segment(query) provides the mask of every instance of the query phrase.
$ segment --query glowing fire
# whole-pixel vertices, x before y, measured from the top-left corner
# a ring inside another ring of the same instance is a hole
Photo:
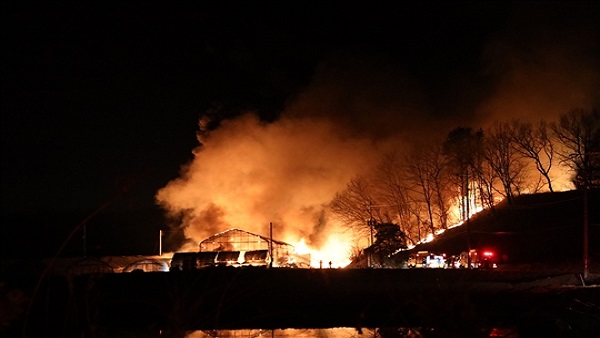
[[[345,240],[342,236],[335,235],[331,235],[320,249],[313,248],[306,244],[304,237],[295,245],[296,253],[300,255],[310,255],[310,266],[316,268],[324,268],[328,267],[335,268],[341,268],[345,267],[351,263],[349,256],[350,248],[349,241]]]
[[[334,232],[339,226],[326,217],[327,207],[337,193],[344,190],[351,179],[373,172],[380,154],[373,150],[376,145],[368,138],[349,139],[346,133],[338,131],[339,125],[333,120],[292,115],[267,124],[262,122],[255,114],[246,114],[237,118],[225,121],[219,128],[208,133],[199,133],[200,145],[194,151],[194,160],[183,167],[181,177],[171,181],[156,193],[156,202],[171,215],[181,220],[180,228],[188,240],[177,251],[197,251],[194,244],[225,229],[236,227],[258,234],[266,234],[265,226],[273,220],[277,225],[277,238],[284,239],[288,243],[296,243],[297,252],[310,255],[310,267],[346,267],[351,261],[353,240],[348,236]],[[464,217],[461,198],[452,199],[447,224],[461,225]],[[468,207],[469,217],[483,210],[474,183],[470,183]],[[418,236],[413,232],[409,234],[411,239],[418,237],[418,243],[429,242],[445,230],[440,230],[427,234],[422,224],[418,224]],[[310,239],[307,244],[302,237]],[[561,189],[557,182],[555,189]],[[459,190],[453,195],[461,195]]]
[[[434,240],[436,236],[440,235],[446,231],[446,229],[439,229],[435,231],[435,235],[432,233],[427,234],[427,236],[419,241],[414,245],[407,246],[409,250],[419,244],[428,243]],[[469,217],[471,217],[484,210],[483,206],[477,205],[473,204],[470,208]],[[459,214],[460,216],[460,211],[459,200],[457,200],[450,208],[452,214],[454,214],[457,218]],[[462,225],[465,222],[461,220],[450,226],[448,226],[448,230]],[[498,203],[503,199],[498,199]]]

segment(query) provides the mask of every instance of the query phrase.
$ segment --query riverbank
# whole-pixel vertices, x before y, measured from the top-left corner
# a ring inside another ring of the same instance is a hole
[[[520,272],[461,270],[321,269],[210,268],[196,271],[178,272],[139,272],[115,274],[85,275],[70,279],[55,277],[47,281],[35,298],[25,323],[25,330],[31,338],[52,332],[64,337],[87,335],[111,336],[111,333],[146,332],[149,336],[156,332],[179,334],[191,330],[356,327],[412,327],[431,328],[438,332],[475,336],[487,329],[499,326],[516,326],[521,333],[564,328],[582,338],[600,329],[600,290],[598,283],[600,276],[592,275],[586,286],[582,286],[577,274],[549,274],[545,272]]]

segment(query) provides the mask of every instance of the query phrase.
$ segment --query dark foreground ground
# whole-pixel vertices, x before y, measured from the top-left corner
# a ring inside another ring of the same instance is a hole
[[[34,300],[24,310],[24,314],[3,327],[5,334],[30,337],[183,337],[191,330],[355,327],[364,328],[418,327],[430,337],[488,337],[492,327],[516,327],[519,337],[596,337],[600,329],[600,289],[597,275],[591,275],[584,288],[577,274],[551,274],[547,272],[525,272],[459,270],[317,269],[210,268],[197,271],[181,272],[141,272],[79,276],[69,279],[62,277],[48,278],[30,297]]]

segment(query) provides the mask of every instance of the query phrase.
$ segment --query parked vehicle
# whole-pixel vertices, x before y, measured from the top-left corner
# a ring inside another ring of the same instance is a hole
[[[433,253],[429,253],[428,251],[420,251],[415,254],[413,254],[409,257],[408,264],[408,268],[446,268],[447,265],[445,255],[437,255]]]
[[[460,268],[483,269],[492,269],[497,267],[497,258],[495,252],[489,249],[481,250],[472,249],[468,252],[464,251],[460,254],[459,263]]]
[[[495,251],[490,249],[473,249],[468,252],[464,251],[458,255],[447,256],[446,254],[435,254],[428,251],[419,251],[416,253],[411,254],[407,262],[408,268],[423,268],[464,269],[468,268],[473,269],[490,269],[497,268],[498,259]]]
[[[425,267],[426,263],[426,260],[429,255],[429,251],[420,251],[415,254],[411,254],[408,261],[408,267],[411,268],[421,268]]]

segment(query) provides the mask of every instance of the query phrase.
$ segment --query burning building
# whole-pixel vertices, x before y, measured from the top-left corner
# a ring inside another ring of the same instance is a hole
[[[186,270],[212,266],[262,266],[285,267],[296,267],[309,266],[310,258],[297,254],[293,245],[267,237],[238,229],[229,229],[206,238],[200,242],[198,252],[183,252],[174,254],[171,265],[171,270]]]

